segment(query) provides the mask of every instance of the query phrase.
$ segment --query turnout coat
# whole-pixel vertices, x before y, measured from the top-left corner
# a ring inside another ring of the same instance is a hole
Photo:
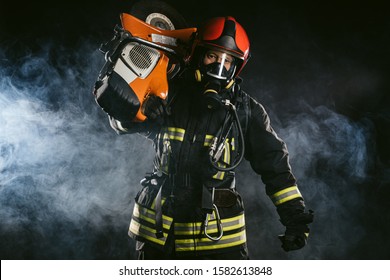
[[[271,125],[269,117],[263,106],[240,88],[238,83],[220,93],[222,98],[234,104],[241,129],[236,125],[232,125],[224,140],[222,153],[215,165],[211,164],[209,154],[213,139],[224,124],[228,110],[226,105],[216,109],[209,109],[204,101],[200,83],[183,78],[179,78],[171,83],[166,106],[166,114],[157,120],[147,120],[143,122],[120,122],[110,117],[110,123],[113,129],[119,133],[139,133],[152,140],[156,153],[153,170],[141,182],[142,187],[135,199],[135,204],[129,230],[129,235],[139,241],[145,242],[162,250],[175,250],[176,254],[190,255],[207,254],[246,249],[245,216],[244,207],[239,191],[245,191],[245,186],[235,186],[235,169],[226,171],[222,169],[231,166],[243,156],[245,160],[249,161],[252,168],[261,178],[266,187],[266,193],[276,206],[295,199],[303,200],[290,167],[287,146],[277,135]]]

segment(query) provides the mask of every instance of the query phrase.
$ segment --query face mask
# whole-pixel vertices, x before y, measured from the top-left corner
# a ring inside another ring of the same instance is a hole
[[[222,104],[222,98],[220,94],[221,90],[230,87],[233,82],[227,78],[231,75],[231,71],[226,70],[226,68],[220,63],[216,62],[204,66],[203,73],[204,73],[203,78],[204,85],[203,96],[204,102],[209,109],[218,109]]]
[[[233,65],[228,72],[228,70],[226,68],[223,64],[224,63],[215,62],[204,66],[204,72],[207,80],[208,79],[215,79],[223,81],[228,81],[228,80],[231,76],[232,72],[234,69]]]
[[[203,93],[203,101],[207,108],[212,109],[219,109],[222,104],[222,98],[220,94],[221,86],[220,82],[217,80],[206,83]]]

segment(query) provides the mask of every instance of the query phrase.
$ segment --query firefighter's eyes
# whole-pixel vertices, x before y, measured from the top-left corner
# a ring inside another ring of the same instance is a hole
[[[215,62],[218,58],[218,56],[214,54],[207,54],[207,57],[212,60],[215,60]]]
[[[206,54],[206,55],[209,60],[215,61],[219,61],[219,56],[213,53],[210,53]],[[225,64],[231,64],[233,62],[233,58],[226,57],[224,61]],[[222,58],[221,59],[222,61]]]

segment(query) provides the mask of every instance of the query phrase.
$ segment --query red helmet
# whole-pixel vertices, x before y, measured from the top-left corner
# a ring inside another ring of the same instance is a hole
[[[198,31],[197,37],[194,44],[193,52],[193,56],[192,58],[194,63],[199,63],[195,66],[202,66],[199,57],[204,55],[204,49],[213,49],[233,56],[235,63],[234,68],[229,75],[228,79],[231,80],[239,74],[249,59],[249,47],[250,45],[248,37],[243,27],[236,21],[234,17],[229,16],[225,17],[218,17],[208,20]]]

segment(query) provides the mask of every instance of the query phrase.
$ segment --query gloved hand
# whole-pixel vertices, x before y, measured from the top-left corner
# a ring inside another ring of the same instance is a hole
[[[154,95],[149,95],[143,103],[141,107],[141,111],[147,118],[151,120],[155,120],[161,117],[165,114],[169,115],[170,112],[167,108],[167,104],[166,100]]]
[[[128,122],[133,120],[140,107],[140,103],[137,96],[131,89],[125,80],[116,73],[114,71],[111,75],[102,80],[98,80],[95,84],[93,91],[94,96],[97,103],[108,115],[119,121],[124,122]]]
[[[281,222],[286,228],[284,235],[279,235],[279,238],[282,243],[283,250],[288,251],[296,250],[300,249],[306,245],[308,236],[310,231],[308,224],[312,223],[314,215],[312,210],[309,210],[309,212],[304,212],[305,207],[303,201],[299,199],[297,199],[285,203],[279,206],[277,210],[281,218]]]

